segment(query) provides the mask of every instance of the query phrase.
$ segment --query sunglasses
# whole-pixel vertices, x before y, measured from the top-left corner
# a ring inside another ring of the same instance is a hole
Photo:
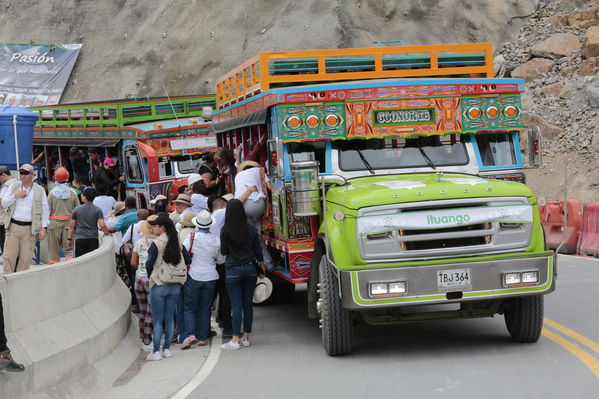
[[[20,171],[19,174],[22,175],[28,175],[31,173],[27,171]]]

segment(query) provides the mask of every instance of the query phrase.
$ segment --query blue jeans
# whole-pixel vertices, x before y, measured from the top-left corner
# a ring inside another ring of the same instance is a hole
[[[196,335],[196,330],[200,333],[195,337],[200,340],[207,340],[210,327],[210,313],[216,285],[216,280],[210,281],[197,281],[188,276],[187,280],[184,286],[184,307],[185,329],[185,337]]]
[[[169,349],[174,331],[174,320],[175,308],[181,285],[176,283],[160,285],[155,285],[151,288],[151,292],[150,296],[153,315],[154,318],[153,323],[153,351],[156,352],[160,350],[160,344],[163,333],[163,322],[165,339],[163,349]]]
[[[232,312],[232,336],[241,336],[241,322],[243,313],[243,324],[245,333],[251,333],[253,317],[253,296],[257,279],[257,271],[253,264],[230,266],[226,268],[225,281],[231,302]]]

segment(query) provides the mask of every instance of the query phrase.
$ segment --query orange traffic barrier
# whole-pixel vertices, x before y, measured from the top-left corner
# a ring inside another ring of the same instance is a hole
[[[597,257],[599,253],[599,203],[588,203],[584,205],[582,220],[582,229],[580,237],[578,241],[578,246],[577,250],[578,254]]]
[[[548,201],[540,210],[541,221],[545,235],[546,247],[549,249],[556,249],[564,239],[564,221],[563,200],[557,201]],[[560,253],[574,254],[577,250],[577,246],[582,224],[582,206],[580,202],[576,200],[567,200],[566,205],[568,215],[564,245],[560,249]]]

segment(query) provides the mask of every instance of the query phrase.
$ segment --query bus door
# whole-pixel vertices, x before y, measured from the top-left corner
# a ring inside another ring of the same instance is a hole
[[[147,173],[144,172],[145,164],[147,160],[142,159],[137,140],[123,140],[122,157],[124,161],[127,196],[131,196],[136,197],[138,208],[147,208],[150,197]]]

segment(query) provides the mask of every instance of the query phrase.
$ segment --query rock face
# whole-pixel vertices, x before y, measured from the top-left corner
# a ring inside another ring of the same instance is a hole
[[[560,96],[559,95],[564,87],[563,83],[559,82],[557,82],[546,86],[540,90],[545,97],[558,96]]]
[[[443,43],[494,42],[500,37],[510,16],[530,14],[530,0],[490,1],[456,0],[354,0],[350,1],[328,0],[214,0],[112,0],[92,1],[70,0],[14,0],[0,2],[0,36],[5,43],[83,43],[83,48],[62,99],[63,103],[121,98],[128,93],[138,93],[164,97],[163,83],[170,95],[214,93],[217,78],[260,52],[361,47],[391,46],[400,44],[373,44],[374,41],[396,41],[400,39],[408,45]],[[515,19],[504,39],[513,38],[524,21]],[[31,9],[35,9],[36,18],[31,17]]]
[[[554,64],[552,60],[541,58],[535,58],[515,68],[511,73],[512,77],[525,79],[527,81],[532,81],[541,78],[552,69],[553,64]]]
[[[588,29],[584,38],[583,44],[582,46],[583,54],[588,58],[599,56],[599,26],[592,26],[588,28]]]
[[[534,45],[530,50],[530,53],[535,56],[556,59],[567,56],[580,48],[580,43],[576,35],[564,33],[559,33],[550,36],[542,42]]]
[[[599,70],[599,57],[593,57],[595,58],[591,58],[583,60],[580,66],[577,71],[578,75],[583,76],[591,76],[596,74]]]
[[[505,43],[498,48],[495,56],[502,61],[502,68],[527,79],[522,100],[526,125],[538,125],[543,133],[544,166],[536,171],[527,172],[527,182],[538,195],[553,199],[558,198],[562,195],[555,187],[555,181],[562,179],[564,160],[570,159],[569,165],[570,182],[578,181],[582,183],[569,185],[570,196],[579,200],[596,202],[599,195],[599,89],[599,0],[541,0],[536,11],[523,26],[517,40]],[[546,68],[536,68],[530,55],[552,62],[552,67],[548,63],[540,64]]]
[[[575,12],[571,14],[565,15],[556,15],[549,18],[549,20],[556,29],[560,29],[568,27],[582,28],[582,29],[591,27],[592,26],[599,25],[599,7],[592,7],[588,9],[580,12]]]

